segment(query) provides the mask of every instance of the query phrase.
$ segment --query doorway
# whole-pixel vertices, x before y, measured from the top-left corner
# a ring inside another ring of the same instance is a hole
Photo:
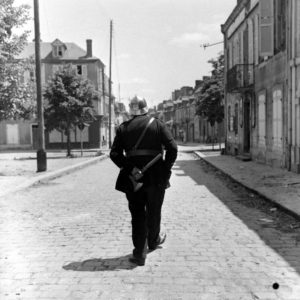
[[[19,128],[18,124],[6,124],[6,128],[7,144],[10,145],[15,145],[19,144]]]
[[[250,151],[250,97],[248,94],[245,98],[244,103],[244,142],[244,153],[249,153]]]

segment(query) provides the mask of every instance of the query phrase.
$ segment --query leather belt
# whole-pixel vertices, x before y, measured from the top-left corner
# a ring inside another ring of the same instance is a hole
[[[126,152],[126,157],[141,156],[155,156],[163,152],[160,150],[141,149],[136,149],[138,150],[133,150]]]

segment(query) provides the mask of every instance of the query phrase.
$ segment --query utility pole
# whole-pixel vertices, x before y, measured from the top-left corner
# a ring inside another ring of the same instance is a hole
[[[42,98],[41,75],[41,68],[40,45],[40,35],[39,12],[39,4],[38,0],[34,0],[34,16],[35,38],[35,52],[36,74],[37,101],[38,125],[38,140],[37,163],[37,172],[42,172],[47,170],[47,163],[45,147],[44,126],[43,103]]]
[[[110,149],[112,144],[111,137],[111,129],[112,123],[111,125],[112,119],[112,108],[111,110],[112,102],[112,85],[112,76],[111,72],[112,66],[112,40],[113,24],[111,19],[110,24],[110,48],[109,65],[109,147]]]
[[[220,44],[224,43],[223,42],[222,40],[221,42],[217,42],[212,44],[206,43],[200,45],[201,48],[202,46],[204,50],[208,47],[214,46]]]

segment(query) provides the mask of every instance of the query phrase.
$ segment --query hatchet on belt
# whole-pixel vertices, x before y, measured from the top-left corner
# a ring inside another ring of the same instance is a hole
[[[160,159],[162,158],[162,154],[161,153],[156,156],[141,169],[141,170],[135,167],[133,170],[131,175],[129,175],[129,177],[133,185],[133,191],[135,192],[139,190],[143,185],[143,183],[137,181],[141,179],[146,171]]]

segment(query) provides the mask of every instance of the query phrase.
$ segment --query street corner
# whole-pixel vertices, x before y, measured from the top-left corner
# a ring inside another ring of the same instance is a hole
[[[0,197],[12,192],[18,191],[36,184],[55,179],[62,176],[96,163],[105,159],[109,156],[100,150],[96,155],[74,156],[69,158],[59,153],[51,153],[47,160],[47,170],[44,172],[37,172],[37,160],[32,156],[27,154],[19,155],[17,160],[12,153],[9,157],[12,159],[5,159],[1,169],[0,184],[1,186]]]

